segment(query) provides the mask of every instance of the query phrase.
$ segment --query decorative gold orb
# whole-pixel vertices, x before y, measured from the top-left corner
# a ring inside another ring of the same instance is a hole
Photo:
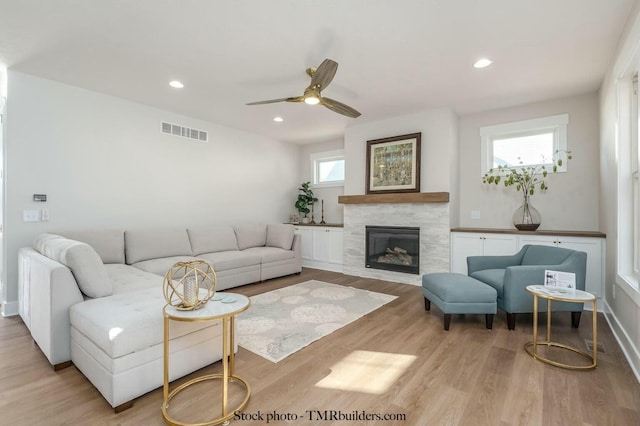
[[[176,263],[169,269],[165,275],[163,285],[164,295],[166,302],[179,310],[195,310],[204,306],[215,294],[217,280],[215,272],[212,266],[208,262],[201,260],[196,261],[185,261]]]

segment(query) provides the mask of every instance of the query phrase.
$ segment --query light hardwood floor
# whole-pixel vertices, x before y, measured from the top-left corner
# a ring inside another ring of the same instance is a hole
[[[604,318],[598,317],[599,340],[605,352],[599,352],[598,369],[591,371],[567,371],[533,360],[523,349],[524,343],[531,340],[531,315],[519,315],[515,331],[508,331],[504,314],[499,312],[490,331],[486,329],[483,315],[453,316],[450,331],[444,332],[442,313],[435,307],[425,313],[421,287],[361,278],[306,268],[301,274],[229,290],[249,296],[312,279],[397,295],[396,300],[275,364],[240,347],[236,360],[236,373],[246,379],[252,387],[252,395],[244,414],[262,416],[263,420],[234,420],[231,424],[266,425],[268,415],[280,415],[281,421],[270,420],[270,424],[311,424],[496,425],[640,425],[640,387],[622,354]],[[74,366],[54,373],[18,317],[0,319],[0,425],[163,425],[161,413],[162,389],[138,398],[132,408],[117,415],[96,390]],[[217,383],[205,382],[177,396],[171,407],[174,416],[191,421],[203,421],[207,415],[215,415],[211,407],[218,407]],[[552,327],[553,340],[584,348],[586,339],[591,339],[591,312],[584,312],[579,330],[570,329],[570,314],[554,314]],[[330,411],[344,415],[401,414],[405,421],[356,420],[340,422],[320,419],[320,415],[331,415]],[[188,377],[222,370],[219,362]],[[298,420],[283,420],[286,414]]]

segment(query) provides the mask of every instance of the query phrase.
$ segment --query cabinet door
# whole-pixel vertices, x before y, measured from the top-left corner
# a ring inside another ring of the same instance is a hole
[[[465,274],[467,274],[467,262],[466,260],[468,256],[483,255],[483,238],[484,234],[468,233],[451,233],[451,272]]]
[[[585,290],[595,295],[599,298],[602,296],[603,269],[602,264],[602,248],[603,244],[602,239],[597,238],[558,237],[558,247],[561,247],[586,252],[587,256]]]
[[[518,245],[516,236],[507,234],[484,234],[483,245],[483,251],[482,255],[488,256],[497,255],[512,255],[518,252]]]
[[[343,229],[329,229],[329,262],[336,263],[343,264]]]
[[[467,274],[467,256],[497,255],[510,255],[517,253],[517,239],[515,235],[507,234],[491,234],[469,233],[452,233],[451,252],[451,272]]]
[[[328,228],[313,228],[313,259],[317,261],[326,262],[330,261],[330,234]]]
[[[301,240],[301,255],[302,259],[306,259],[311,260],[313,257],[313,238],[312,229],[307,227],[296,227],[296,233],[300,234]]]
[[[520,249],[525,245],[531,245],[557,246],[557,237],[553,236],[543,236],[527,235],[519,236],[519,240],[518,249]]]

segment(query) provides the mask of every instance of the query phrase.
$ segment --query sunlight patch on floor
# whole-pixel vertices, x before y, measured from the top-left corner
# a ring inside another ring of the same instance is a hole
[[[354,351],[331,367],[331,373],[316,384],[317,387],[332,389],[377,394],[384,394],[390,387],[409,367],[417,357],[412,355],[367,351]]]

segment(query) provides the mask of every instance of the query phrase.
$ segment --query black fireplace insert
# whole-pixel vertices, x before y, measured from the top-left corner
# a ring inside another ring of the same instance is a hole
[[[419,239],[420,227],[398,227],[366,226],[366,245],[365,266],[369,268],[386,270],[414,274],[419,274],[420,238]]]

